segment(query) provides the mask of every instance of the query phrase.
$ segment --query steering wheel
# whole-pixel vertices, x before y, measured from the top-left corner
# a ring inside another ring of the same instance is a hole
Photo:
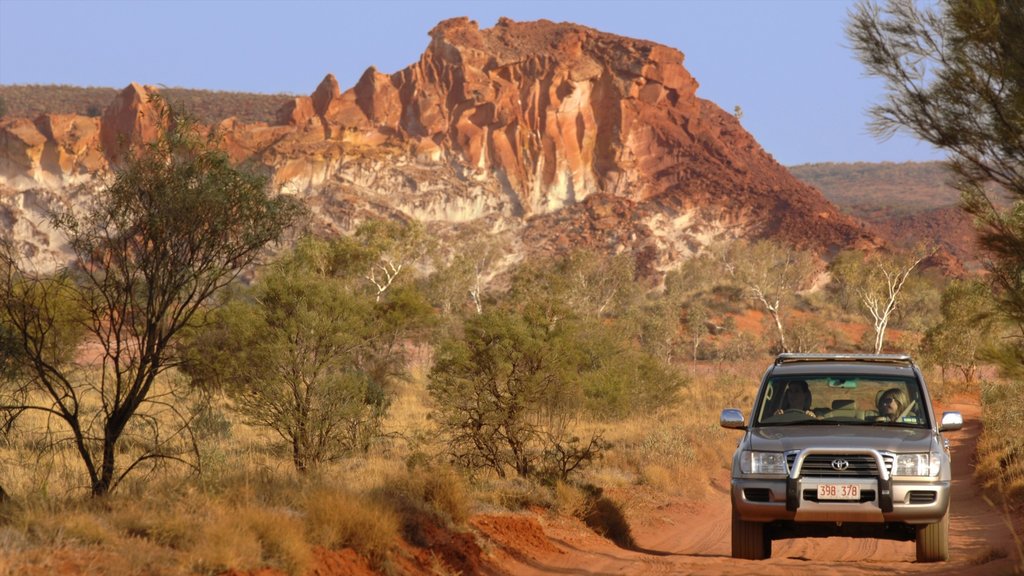
[[[807,415],[806,411],[798,408],[789,408],[785,410],[784,410],[783,414],[799,414],[804,416],[808,416]]]

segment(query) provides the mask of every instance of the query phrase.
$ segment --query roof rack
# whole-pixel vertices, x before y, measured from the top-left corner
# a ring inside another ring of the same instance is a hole
[[[862,362],[902,364],[913,365],[913,361],[909,355],[901,354],[828,354],[806,353],[782,353],[777,356],[775,360],[776,365],[785,363],[802,362]]]

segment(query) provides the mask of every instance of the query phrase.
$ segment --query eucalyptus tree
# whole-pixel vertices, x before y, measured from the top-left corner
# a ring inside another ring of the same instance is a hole
[[[265,178],[234,167],[212,137],[203,137],[189,118],[157,100],[164,127],[158,139],[133,150],[90,204],[54,215],[52,225],[65,236],[73,255],[72,262],[50,273],[36,271],[9,241],[0,255],[0,320],[19,344],[11,361],[19,365],[19,376],[2,382],[0,410],[39,411],[56,421],[82,461],[94,497],[108,494],[124,477],[144,463],[182,457],[181,444],[188,445],[188,417],[181,405],[184,390],[158,383],[158,378],[180,360],[178,344],[182,331],[201,315],[211,298],[258,258],[265,246],[277,240],[302,210],[293,199],[272,194]],[[123,448],[130,441],[134,451]]]
[[[784,318],[786,309],[792,302],[798,292],[810,288],[818,271],[815,258],[811,253],[799,250],[766,240],[762,240],[751,243],[738,240],[729,244],[715,247],[714,252],[727,276],[744,290],[746,296],[761,306],[771,317],[778,339],[778,349],[788,353],[791,347],[787,341]]]

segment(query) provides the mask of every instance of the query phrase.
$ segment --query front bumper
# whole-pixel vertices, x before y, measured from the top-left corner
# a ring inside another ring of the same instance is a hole
[[[835,482],[836,478],[802,477],[789,482],[785,479],[766,479],[732,478],[732,498],[734,510],[743,521],[769,522],[778,520],[800,522],[840,522],[928,524],[941,520],[949,506],[950,483],[946,481],[902,481],[897,478],[890,480],[892,502],[891,511],[885,511],[890,506],[882,506],[884,481],[878,478],[843,479],[847,483],[854,483],[859,486],[863,501],[816,501],[815,495],[820,482]],[[794,502],[787,506],[787,484],[796,491]]]

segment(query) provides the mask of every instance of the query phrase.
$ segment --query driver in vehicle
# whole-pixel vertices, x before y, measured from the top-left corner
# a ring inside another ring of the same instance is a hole
[[[796,380],[788,383],[784,397],[779,407],[775,412],[775,415],[781,415],[788,411],[793,411],[802,412],[808,416],[817,418],[817,416],[810,408],[812,399],[807,382],[800,380]]]

